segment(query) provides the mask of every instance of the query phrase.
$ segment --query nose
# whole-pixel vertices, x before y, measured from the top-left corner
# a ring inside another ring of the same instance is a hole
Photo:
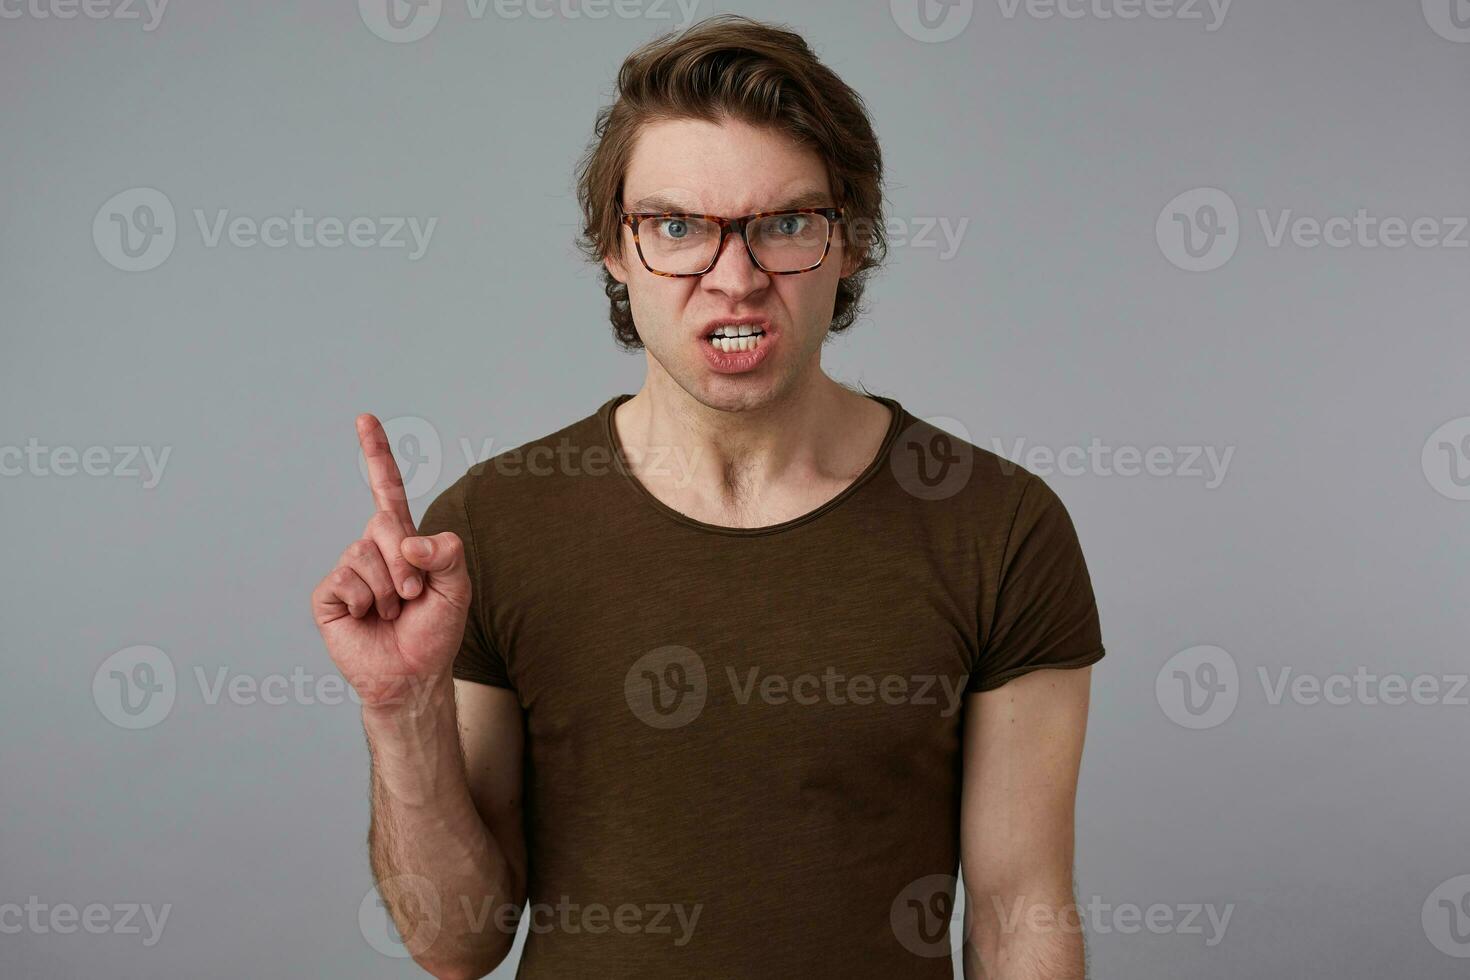
[[[733,231],[725,238],[713,267],[701,279],[704,288],[720,291],[735,299],[741,298],[762,288],[769,282],[770,276],[755,265],[740,235]]]

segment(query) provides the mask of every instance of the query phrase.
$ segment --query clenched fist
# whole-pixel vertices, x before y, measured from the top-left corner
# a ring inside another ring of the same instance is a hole
[[[402,479],[380,421],[369,413],[356,418],[357,433],[366,459],[376,510],[360,538],[348,546],[333,569],[312,592],[312,613],[334,663],[368,708],[407,704],[415,692],[425,690],[448,672],[463,635],[471,593],[462,542],[452,531],[428,537],[418,536],[407,502]]]

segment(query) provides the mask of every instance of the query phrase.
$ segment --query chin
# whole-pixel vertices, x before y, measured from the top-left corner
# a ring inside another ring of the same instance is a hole
[[[770,374],[761,377],[717,375],[706,372],[698,378],[694,386],[685,388],[700,402],[710,408],[725,411],[747,411],[759,408],[778,400],[782,390],[779,380]]]

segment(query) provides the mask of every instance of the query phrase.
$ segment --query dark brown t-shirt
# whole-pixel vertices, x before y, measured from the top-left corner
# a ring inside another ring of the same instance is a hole
[[[577,423],[474,466],[427,508],[419,533],[456,532],[466,545],[474,596],[454,677],[514,689],[526,715],[525,807],[531,927],[518,978],[951,977],[948,925],[957,870],[964,698],[1037,668],[1087,666],[1104,656],[1094,596],[1073,526],[1056,494],[1029,472],[907,413],[891,398],[872,395],[894,412],[879,453],[852,485],[806,515],[759,529],[724,528],[683,516],[658,500],[622,466],[611,414],[623,393]]]

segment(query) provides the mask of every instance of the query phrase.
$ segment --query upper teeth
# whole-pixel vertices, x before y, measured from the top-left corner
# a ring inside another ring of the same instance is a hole
[[[739,326],[733,325],[717,327],[713,332],[712,336],[734,337],[739,336],[748,336],[757,333],[764,332],[758,327],[744,324]]]

